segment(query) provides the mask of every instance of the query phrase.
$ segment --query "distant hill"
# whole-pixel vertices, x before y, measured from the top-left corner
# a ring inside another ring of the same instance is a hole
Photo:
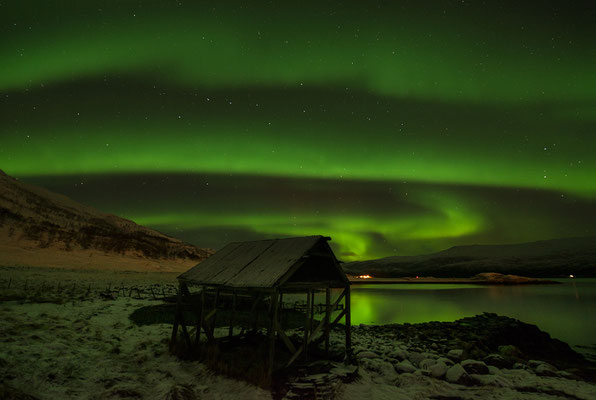
[[[536,277],[552,277],[574,275],[582,277],[596,277],[596,237],[571,238],[547,240],[528,243],[501,245],[480,245],[458,246],[432,254],[416,256],[396,256],[367,261],[344,263],[343,267],[346,273],[355,275],[368,274],[378,277],[430,276],[439,277],[471,277],[479,273],[490,272]]]
[[[149,271],[183,271],[203,260],[213,253],[213,250],[199,248],[117,216],[103,213],[93,208],[76,202],[64,196],[33,186],[22,183],[0,171],[0,266],[45,266],[84,269],[126,270]]]

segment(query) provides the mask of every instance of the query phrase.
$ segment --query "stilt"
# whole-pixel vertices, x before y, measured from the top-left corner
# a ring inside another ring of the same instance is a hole
[[[274,364],[275,346],[277,320],[278,316],[278,293],[274,291],[271,295],[270,306],[271,311],[270,314],[270,322],[268,330],[269,348],[268,373],[267,377],[268,383],[270,386]]]
[[[329,349],[330,323],[330,316],[331,312],[330,297],[331,293],[329,292],[331,291],[329,287],[327,287],[326,290],[326,301],[325,306],[326,304],[325,315],[325,353],[328,358],[329,354]]]
[[[351,308],[350,289],[349,285],[344,289],[345,295],[345,306],[346,310],[345,319],[345,324],[346,346],[346,358],[347,362],[351,362],[352,357],[351,340]]]
[[[307,290],[307,302],[305,310],[306,316],[305,316],[304,339],[304,345],[303,343],[304,351],[303,349],[304,354],[304,358],[305,362],[308,359],[307,350],[308,343],[310,330],[310,323],[311,317],[310,319],[311,301],[311,290]]]
[[[198,348],[200,341],[200,337],[201,329],[203,326],[204,320],[204,315],[205,293],[205,287],[201,287],[201,294],[199,312],[197,319],[196,327],[195,342],[195,347]]]
[[[233,328],[235,321],[236,304],[237,296],[236,292],[234,290],[232,300],[232,307],[230,319],[230,323],[228,335],[231,338],[233,335]]]

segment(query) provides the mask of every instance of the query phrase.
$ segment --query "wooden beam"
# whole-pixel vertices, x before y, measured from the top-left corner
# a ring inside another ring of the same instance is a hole
[[[186,326],[182,312],[180,312],[178,317],[180,321],[180,323],[185,340],[189,350],[192,350],[192,346],[190,336],[186,327]]]
[[[280,337],[290,352],[293,354],[297,351],[295,347],[291,341],[287,336],[281,326],[279,322],[280,321],[276,321],[276,326],[275,328]]]
[[[346,310],[345,324],[346,344],[346,359],[349,363],[352,357],[351,340],[351,304],[350,287],[348,284],[344,290],[345,294],[345,305],[344,309]]]
[[[297,350],[290,359],[286,365],[286,368],[290,366],[300,355],[304,349],[304,347],[301,347],[297,349]]]
[[[346,315],[347,311],[347,310],[345,307],[340,313],[334,320],[330,325],[332,329],[335,325],[337,325],[340,320]]]
[[[230,324],[229,328],[228,337],[232,337],[233,335],[233,328],[235,320],[236,304],[236,294],[234,291],[232,299],[232,309],[230,319]]]
[[[199,314],[197,320],[196,332],[195,337],[195,347],[197,347],[197,349],[200,342],[200,335],[202,327],[204,323],[204,314],[205,292],[205,288],[202,288],[201,293],[200,303]]]
[[[329,352],[329,345],[330,339],[329,341],[330,331],[330,317],[331,313],[330,296],[330,288],[326,288],[326,301],[325,306],[326,304],[325,315],[325,353],[328,358]]]
[[[304,334],[304,340],[303,344],[304,350],[304,359],[307,360],[307,348],[309,335],[310,323],[310,317],[311,303],[310,305],[311,298],[310,291],[311,290],[307,291],[307,302],[305,311],[306,311],[305,319]]]
[[[275,352],[276,327],[277,323],[278,311],[278,293],[274,292],[271,296],[270,303],[270,310],[271,308],[270,317],[271,317],[270,322],[268,336],[269,334],[269,353],[268,372],[267,376],[269,385],[271,382],[273,368]]]
[[[214,337],[214,331],[216,327],[217,310],[218,306],[220,290],[221,289],[217,288],[215,294],[214,304],[212,321],[211,325],[211,329],[212,337]]]
[[[170,343],[170,351],[174,349],[176,345],[177,341],[177,335],[179,322],[178,317],[178,310],[176,310],[174,320],[173,330],[172,331]]]
[[[251,309],[251,315],[254,313],[253,319],[252,330],[255,331],[258,329],[259,314],[258,309],[258,304],[261,300],[261,294],[259,293],[254,302]]]

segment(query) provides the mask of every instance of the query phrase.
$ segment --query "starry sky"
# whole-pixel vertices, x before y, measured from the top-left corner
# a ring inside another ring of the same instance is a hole
[[[494,244],[596,234],[596,6],[587,1],[388,1],[344,2],[318,1],[224,2],[172,1],[25,1],[0,1],[0,166],[6,173],[203,247],[219,248],[229,241],[319,234],[331,236],[336,256],[345,261],[431,252],[462,244]]]

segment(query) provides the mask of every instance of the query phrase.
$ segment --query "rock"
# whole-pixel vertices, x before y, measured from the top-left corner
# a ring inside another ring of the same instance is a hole
[[[391,380],[397,377],[396,371],[393,365],[387,362],[380,359],[366,358],[361,361],[361,365],[364,369],[375,372],[378,374]]]
[[[475,384],[474,380],[473,380],[460,364],[455,364],[446,371],[445,377],[448,382],[470,386]]]
[[[429,358],[423,359],[425,360],[420,361],[418,365],[419,367],[420,368],[424,370],[430,370],[430,368],[437,362],[435,359]]]
[[[413,365],[419,366],[419,364],[422,360],[426,358],[423,353],[414,352],[410,352],[408,359],[412,362]]]
[[[436,361],[436,363],[430,367],[430,371],[431,375],[435,378],[443,378],[446,374],[446,373],[449,368],[443,361]]]
[[[395,365],[395,369],[399,372],[406,373],[412,373],[416,371],[416,369],[409,360],[404,360]]]
[[[437,359],[437,361],[441,361],[447,365],[447,366],[451,366],[455,363],[453,361],[445,357],[441,357]]]
[[[358,360],[367,359],[379,358],[379,356],[378,354],[371,351],[363,351],[359,353],[356,356]]]
[[[388,353],[388,357],[396,359],[400,361],[404,360],[408,358],[408,353],[405,351],[401,349],[395,349]]]
[[[512,368],[518,370],[530,370],[530,367],[525,364],[517,362],[513,364]]]
[[[502,345],[498,347],[498,351],[500,355],[506,358],[520,359],[524,358],[523,354],[516,346],[512,345]]]
[[[484,363],[490,366],[494,366],[500,368],[510,368],[512,365],[512,363],[508,361],[502,356],[498,354],[490,354],[484,358],[483,359]]]
[[[494,366],[490,365],[488,366],[489,374],[494,375],[500,375],[501,373],[500,369]]]
[[[462,359],[463,355],[463,350],[461,349],[452,349],[454,350],[450,350],[447,354],[447,358],[448,358],[454,361],[458,361]]]
[[[489,370],[485,363],[481,361],[474,360],[468,359],[469,360],[465,360],[460,363],[461,365],[468,374],[474,374],[485,375],[489,374]]]
[[[555,377],[559,376],[558,371],[555,367],[545,362],[543,362],[535,367],[535,371],[537,375],[542,376],[546,376]]]

